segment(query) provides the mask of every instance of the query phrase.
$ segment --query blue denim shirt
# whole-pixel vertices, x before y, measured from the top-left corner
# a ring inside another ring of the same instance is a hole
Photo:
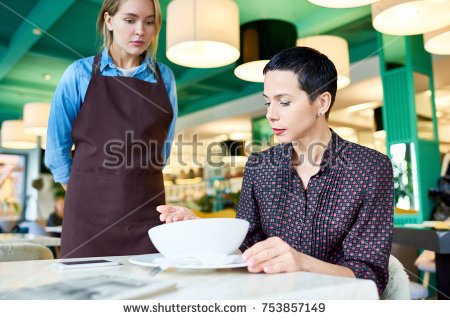
[[[55,182],[59,182],[64,184],[68,183],[72,164],[71,153],[71,149],[73,144],[72,135],[72,126],[83,104],[92,73],[92,67],[94,56],[82,59],[76,61],[67,68],[61,78],[54,94],[51,109],[48,126],[45,157],[45,164],[52,172]],[[158,63],[162,76],[163,81],[167,90],[172,107],[174,115],[168,131],[167,139],[163,149],[163,158],[167,160],[171,149],[171,143],[173,139],[178,108],[177,103],[175,80],[172,70],[162,63]],[[100,68],[100,72],[102,76],[122,76],[121,72],[117,69],[106,48],[102,52]],[[145,58],[141,65],[133,72],[132,77],[149,82],[156,82],[156,78],[154,73],[147,65]],[[149,59],[152,66],[154,65],[153,59]]]

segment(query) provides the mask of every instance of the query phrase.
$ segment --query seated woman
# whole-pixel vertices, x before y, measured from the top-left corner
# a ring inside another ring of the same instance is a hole
[[[374,150],[344,140],[328,127],[328,117],[334,102],[337,88],[337,73],[334,65],[326,56],[315,50],[307,47],[296,47],[281,52],[274,56],[265,67],[264,93],[267,109],[267,118],[280,144],[265,151],[251,155],[246,166],[237,217],[250,222],[249,232],[241,247],[249,271],[271,273],[303,271],[369,279],[376,283],[379,293],[383,292],[388,280],[388,264],[392,238],[393,216],[393,178],[391,162],[388,157]],[[161,221],[172,222],[196,217],[189,209],[180,207],[159,206]]]
[[[59,190],[57,191],[56,191],[54,196],[55,200],[55,211],[49,215],[48,219],[47,220],[47,226],[52,227],[58,226],[62,226],[64,215],[65,192],[64,190]],[[50,235],[56,237],[60,237],[60,233],[50,233]]]

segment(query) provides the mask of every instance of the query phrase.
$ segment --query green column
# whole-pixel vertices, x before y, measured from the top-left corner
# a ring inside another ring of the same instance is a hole
[[[384,128],[386,132],[386,142],[388,155],[393,163],[394,171],[395,197],[395,207],[394,224],[419,223],[430,218],[432,203],[428,196],[428,189],[435,187],[440,174],[440,158],[434,96],[434,90],[431,55],[424,50],[422,36],[412,36],[402,37],[385,35],[378,33],[378,40],[384,104],[382,110]]]

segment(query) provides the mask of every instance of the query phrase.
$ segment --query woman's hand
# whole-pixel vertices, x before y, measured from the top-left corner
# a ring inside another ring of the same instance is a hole
[[[354,272],[347,267],[326,262],[305,254],[296,250],[278,237],[272,237],[257,243],[243,253],[243,258],[248,264],[248,271],[255,273],[261,272],[272,273],[303,271],[355,278]]]
[[[243,253],[243,258],[248,264],[248,271],[254,273],[264,272],[267,273],[271,273],[292,272],[301,270],[302,254],[293,248],[281,239],[278,237],[272,237],[257,243]]]
[[[197,219],[198,217],[189,209],[185,207],[179,206],[160,205],[156,209],[160,214],[160,221],[167,223],[171,223],[172,222],[188,220]]]

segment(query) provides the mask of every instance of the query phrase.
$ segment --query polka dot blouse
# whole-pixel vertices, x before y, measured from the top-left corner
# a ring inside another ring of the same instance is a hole
[[[292,166],[292,144],[284,144],[273,147],[263,152],[252,154],[247,162],[237,216],[250,222],[249,232],[241,247],[242,252],[259,241],[275,236],[279,237],[298,251],[327,262],[348,267],[354,272],[357,278],[370,279],[376,283],[379,293],[383,292],[388,280],[388,264],[392,238],[393,216],[393,181],[392,166],[388,157],[374,150],[344,140],[332,131],[332,138],[324,153],[319,172],[311,177],[306,191],[302,186],[302,182],[296,171]]]

